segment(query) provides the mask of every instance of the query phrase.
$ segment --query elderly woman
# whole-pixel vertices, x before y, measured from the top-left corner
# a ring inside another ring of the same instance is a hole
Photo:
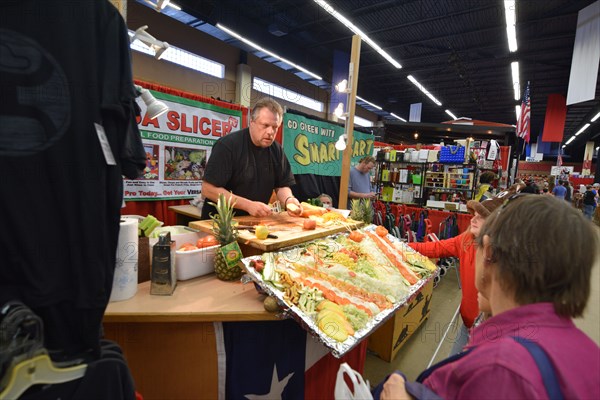
[[[564,202],[549,196],[521,195],[511,198],[488,217],[477,239],[476,266],[476,287],[489,302],[493,316],[474,329],[465,351],[423,372],[416,383],[406,383],[400,374],[393,374],[384,385],[381,399],[399,399],[409,393],[420,398],[438,395],[445,399],[460,398],[481,398],[524,399],[559,398],[600,399],[600,348],[572,323],[571,318],[582,315],[589,297],[591,268],[599,257],[600,244],[594,227],[581,213]]]

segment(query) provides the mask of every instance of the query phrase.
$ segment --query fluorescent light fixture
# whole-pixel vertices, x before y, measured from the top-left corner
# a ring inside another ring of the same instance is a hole
[[[447,114],[455,120],[459,119],[449,110],[447,108],[445,111],[446,115]]]
[[[292,103],[297,104],[322,113],[324,107],[323,103],[293,91],[257,77],[253,77],[253,89],[269,95]]]
[[[252,47],[273,57],[299,70],[308,74],[318,80],[322,80],[322,77],[282,57],[276,54],[245,38],[239,34],[226,27],[219,23],[217,23],[217,27],[230,35]]]
[[[600,112],[594,116],[591,120],[590,122],[594,122],[600,118]]]
[[[174,46],[170,46],[168,51],[163,54],[161,60],[168,61],[185,67],[200,72],[219,78],[224,78],[224,65],[211,60],[186,51]],[[155,56],[155,51],[144,44],[139,40],[131,39],[131,49],[151,56]],[[129,31],[130,36],[134,35],[134,31]]]
[[[422,85],[411,75],[408,75],[407,78],[420,90],[436,104],[441,107],[442,103],[438,100]]]
[[[154,51],[154,57],[159,60],[162,58],[164,53],[171,46],[166,42],[158,40],[146,31],[149,26],[145,25],[136,30],[133,35],[130,39],[130,43],[132,43],[136,40],[138,40]]]
[[[516,117],[516,121],[519,121],[520,116],[521,112],[521,106],[519,105],[515,105],[515,111]]]
[[[356,34],[360,36],[363,41],[364,41],[396,68],[398,69],[402,68],[401,64],[392,57],[386,52],[378,45],[367,35],[325,1],[323,0],[314,0],[317,4],[339,21]]]
[[[408,122],[406,120],[400,117],[394,113],[390,113],[390,115],[404,122]]]
[[[356,96],[357,99],[366,103],[379,110],[381,110],[383,109],[379,106],[364,99],[358,96]]]
[[[507,37],[509,49],[510,52],[515,52],[518,48],[516,33],[516,0],[505,0],[504,3]]]
[[[520,81],[519,66],[519,62],[511,62],[512,79],[514,91],[514,98],[515,100],[519,100],[521,95],[520,92]]]
[[[158,0],[156,7],[157,11],[160,11],[164,9],[168,4],[169,6],[170,0]]]
[[[154,119],[163,114],[169,110],[168,106],[164,103],[160,101],[156,100],[149,90],[142,87],[138,85],[134,85],[136,89],[140,95],[145,104],[147,108],[146,113],[150,119]]]
[[[335,144],[335,148],[340,151],[344,151],[346,148],[346,134],[342,134],[339,138]]]
[[[573,136],[564,144],[566,145],[570,144],[574,139],[575,141],[575,136]]]
[[[168,6],[172,8],[180,11],[181,9],[181,7],[176,4],[172,2],[169,2]]]
[[[597,148],[596,146],[596,151],[599,151],[600,150],[600,146],[598,146]]]
[[[347,93],[347,89],[348,89],[347,85],[348,81],[345,79],[344,79],[336,85],[335,86],[336,90],[341,93]]]
[[[561,149],[562,148],[565,148],[566,146],[567,145],[562,145]]]
[[[587,129],[590,125],[589,123],[586,123],[580,130],[576,132],[574,136],[577,136]]]

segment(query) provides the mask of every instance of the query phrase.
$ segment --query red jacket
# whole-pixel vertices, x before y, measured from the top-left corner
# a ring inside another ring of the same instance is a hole
[[[409,246],[423,255],[433,258],[458,257],[460,262],[460,278],[462,290],[462,296],[460,308],[460,312],[464,323],[467,328],[471,327],[479,312],[477,297],[477,290],[475,286],[475,253],[477,246],[471,233],[467,231],[462,234],[450,239],[442,240],[437,242],[415,243],[408,243]]]

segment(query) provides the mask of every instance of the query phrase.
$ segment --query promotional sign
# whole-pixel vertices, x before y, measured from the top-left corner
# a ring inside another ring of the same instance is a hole
[[[592,157],[593,157],[594,147],[594,142],[592,141],[588,141],[585,148],[584,155],[582,170],[582,175],[585,176],[591,175]]]
[[[570,175],[572,175],[574,171],[574,167],[572,166],[552,166],[550,175],[556,176],[567,177]]]
[[[331,176],[341,176],[341,171],[343,152],[335,148],[335,144],[339,137],[344,134],[344,127],[329,123],[315,120],[294,114],[286,113],[283,120],[283,145],[284,151],[291,165],[293,174],[309,174]],[[373,155],[374,136],[354,131],[352,147],[352,164],[357,164],[361,158]]]
[[[152,120],[146,114],[146,105],[138,98],[138,103],[142,111],[138,124],[146,154],[146,166],[142,177],[135,180],[124,180],[124,194],[126,200],[155,200],[193,198],[200,193],[206,163],[215,140],[231,132],[242,129],[242,112],[155,91],[151,91],[155,98],[163,102],[169,107],[169,111]]]

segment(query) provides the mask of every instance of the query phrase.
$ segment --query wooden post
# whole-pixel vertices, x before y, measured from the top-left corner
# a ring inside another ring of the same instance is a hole
[[[348,108],[348,115],[345,121],[346,147],[343,154],[338,209],[346,209],[347,207],[349,177],[351,165],[351,159],[353,148],[353,134],[355,110],[357,88],[359,67],[361,39],[359,35],[353,35],[352,42],[351,57],[349,67],[349,82],[351,90],[348,96],[347,106]]]

